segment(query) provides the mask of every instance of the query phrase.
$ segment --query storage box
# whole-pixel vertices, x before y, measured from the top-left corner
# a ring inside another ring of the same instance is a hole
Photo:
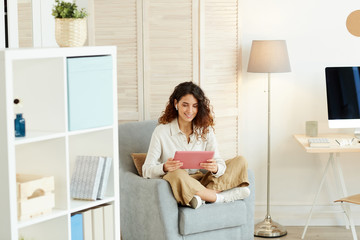
[[[29,219],[36,216],[45,214],[46,213],[50,213],[55,205],[54,190],[54,176],[45,176],[22,174],[17,174],[16,178],[17,184],[17,190],[18,212],[18,220],[24,220]]]
[[[85,57],[67,58],[68,83],[68,114],[69,130],[72,131],[113,125],[113,81],[112,56],[97,56],[95,57]]]

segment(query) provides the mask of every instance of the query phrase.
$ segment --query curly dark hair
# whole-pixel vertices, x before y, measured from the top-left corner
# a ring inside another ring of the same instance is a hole
[[[214,127],[214,119],[211,105],[209,99],[205,95],[202,89],[197,85],[190,81],[188,82],[183,82],[176,86],[172,94],[170,95],[169,100],[165,109],[166,110],[162,112],[162,116],[157,120],[161,124],[165,124],[169,123],[178,117],[178,112],[175,108],[174,104],[175,100],[179,102],[182,97],[189,94],[193,95],[197,99],[198,103],[198,111],[195,118],[192,120],[194,128],[193,131],[198,138],[200,135],[203,140],[209,131],[209,127]]]

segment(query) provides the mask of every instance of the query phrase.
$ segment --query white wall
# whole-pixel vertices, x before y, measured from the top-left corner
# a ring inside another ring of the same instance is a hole
[[[328,155],[324,154],[306,154],[293,137],[293,134],[304,134],[306,120],[318,120],[320,133],[338,132],[347,132],[352,133],[353,129],[345,130],[329,129],[327,123],[327,112],[324,69],[327,66],[360,65],[360,39],[351,35],[346,28],[346,18],[351,12],[360,8],[358,0],[337,1],[333,0],[271,0],[241,0],[243,66],[241,93],[241,123],[240,138],[241,154],[248,159],[250,168],[254,170],[256,178],[256,221],[262,220],[266,212],[266,207],[267,115],[267,96],[265,92],[267,85],[267,74],[246,72],[251,44],[252,40],[286,39],[287,43],[292,72],[272,74],[271,104],[272,118],[272,141],[271,154],[272,158],[271,175],[271,214],[274,220],[286,225],[304,225],[313,200],[322,176]],[[346,185],[349,194],[360,193],[359,184],[360,154],[345,153],[340,156]],[[334,188],[331,174],[319,197],[319,203],[327,208],[331,201],[339,198]],[[343,224],[343,217],[338,214],[318,214],[313,217],[312,225]],[[352,206],[355,216],[359,216],[360,209]]]
[[[55,36],[55,21],[53,16],[51,15],[53,6],[55,5],[54,0],[32,0],[34,15],[34,44],[35,47],[59,47],[56,43]]]
[[[36,48],[37,47],[58,47],[55,37],[55,20],[52,15],[52,10],[55,4],[55,0],[32,0],[32,2],[36,17],[33,21],[40,21],[35,23],[34,27],[35,29],[34,34],[37,40],[34,44]],[[76,4],[77,4],[79,9],[84,8],[88,11],[88,0],[75,0]],[[73,2],[73,0],[64,0],[68,2]]]

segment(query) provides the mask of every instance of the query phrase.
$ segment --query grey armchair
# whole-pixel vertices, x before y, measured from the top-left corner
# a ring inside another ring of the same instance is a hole
[[[170,240],[183,239],[195,239],[199,240],[204,239],[208,240],[213,239],[220,240],[229,239],[233,240],[238,239],[246,240],[253,239],[254,227],[254,197],[255,188],[253,172],[249,170],[249,177],[251,194],[248,198],[230,203],[206,204],[195,210],[188,207],[179,206],[174,198],[169,184],[164,179],[144,179],[138,175],[130,154],[133,153],[146,153],[149,145],[152,133],[157,124],[156,120],[139,122],[124,123],[119,125],[119,149],[120,183],[120,210],[121,234],[123,240],[135,240],[152,239],[157,240],[166,239]]]

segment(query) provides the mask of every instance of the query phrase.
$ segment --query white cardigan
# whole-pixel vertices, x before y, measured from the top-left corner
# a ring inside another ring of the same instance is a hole
[[[144,178],[161,178],[165,173],[163,170],[163,165],[169,158],[173,158],[176,151],[214,151],[214,155],[213,159],[218,163],[218,170],[216,174],[212,174],[216,177],[223,175],[226,169],[225,161],[221,158],[218,150],[216,138],[212,128],[209,128],[209,132],[206,137],[206,140],[201,139],[201,137],[196,138],[195,134],[190,135],[190,142],[188,143],[186,135],[179,129],[177,118],[170,123],[158,125],[153,132],[149,148],[145,162],[142,168],[142,173]],[[197,169],[188,169],[189,174],[192,174],[198,171]]]

